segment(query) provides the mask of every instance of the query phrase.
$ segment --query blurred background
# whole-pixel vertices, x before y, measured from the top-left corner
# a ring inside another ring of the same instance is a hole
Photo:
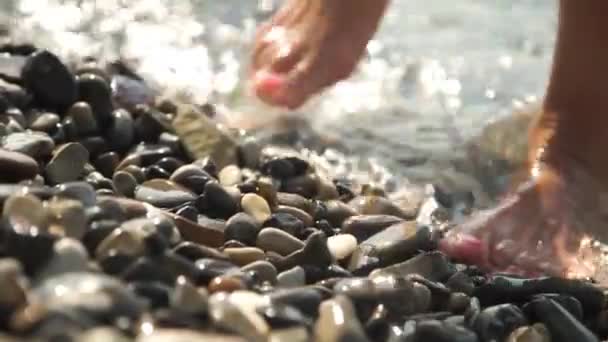
[[[516,0],[502,1],[480,0],[395,0],[376,37],[368,46],[369,55],[360,65],[355,75],[315,99],[296,113],[285,113],[262,105],[247,93],[245,76],[256,25],[269,17],[281,2],[270,0],[2,0],[0,4],[1,34],[21,42],[30,42],[48,48],[66,58],[94,56],[103,60],[122,58],[128,61],[152,84],[166,92],[199,103],[213,102],[219,105],[221,121],[232,122],[242,119],[266,123],[279,116],[290,115],[305,118],[318,133],[335,138],[344,150],[372,169],[383,168],[383,175],[418,182],[434,181],[439,177],[450,177],[467,186],[474,182],[503,184],[498,174],[485,174],[486,179],[470,179],[472,163],[493,163],[496,156],[484,154],[485,150],[500,150],[524,139],[521,129],[515,129],[497,142],[475,140],[476,149],[471,150],[469,142],[491,123],[509,117],[512,113],[541,98],[548,73],[556,25],[556,10],[553,2],[544,0]],[[490,131],[490,140],[498,133]]]

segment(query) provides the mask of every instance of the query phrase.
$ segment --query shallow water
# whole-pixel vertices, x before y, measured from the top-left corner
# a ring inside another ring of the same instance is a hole
[[[466,156],[462,146],[488,122],[510,113],[523,103],[541,98],[551,57],[556,20],[553,1],[539,0],[490,1],[486,0],[395,0],[375,39],[369,46],[369,54],[353,77],[339,84],[293,115],[305,115],[320,130],[334,134],[353,152],[365,159],[372,158],[396,174],[415,180],[429,180],[443,170],[440,161]],[[272,0],[98,0],[2,0],[0,10],[14,37],[20,40],[31,40],[66,57],[88,55],[110,58],[121,56],[132,62],[145,77],[176,95],[201,103],[208,100],[227,104],[221,114],[227,119],[247,117],[261,122],[284,113],[262,106],[247,93],[244,80],[252,38],[257,22],[269,16],[278,3]]]

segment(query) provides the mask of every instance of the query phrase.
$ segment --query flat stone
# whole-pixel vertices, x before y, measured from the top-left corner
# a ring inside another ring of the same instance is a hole
[[[19,132],[10,134],[2,138],[2,148],[3,148],[9,151],[21,153],[29,156],[35,159],[38,159],[50,156],[55,146],[55,144],[51,137],[44,133],[36,132]]]
[[[300,266],[296,266],[280,273],[277,278],[277,285],[281,287],[287,288],[292,287],[298,287],[306,285],[306,273],[304,269]]]
[[[304,242],[281,230],[276,228],[269,227],[261,230],[257,237],[256,245],[260,248],[266,251],[272,251],[284,256],[288,255],[304,247]]]
[[[164,179],[153,179],[143,183],[136,189],[135,194],[136,199],[153,205],[160,208],[173,208],[188,202],[195,200],[195,195],[186,189],[175,183]]]
[[[0,182],[18,182],[22,180],[33,179],[38,173],[38,166],[37,161],[25,154],[17,152],[13,152],[5,149],[0,149]]]
[[[85,165],[89,160],[89,152],[85,147],[78,143],[67,143],[57,148],[54,153],[53,157],[46,166],[46,175],[49,181],[54,184],[69,182],[77,180],[83,174]]]
[[[258,248],[250,247],[245,247],[241,248],[227,248],[222,251],[237,265],[244,266],[256,261],[262,260],[266,257],[264,251]]]

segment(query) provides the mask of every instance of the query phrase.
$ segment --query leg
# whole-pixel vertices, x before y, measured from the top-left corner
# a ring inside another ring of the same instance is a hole
[[[311,96],[323,89],[350,75],[363,55],[368,42],[376,31],[389,0],[288,0],[271,21],[262,25],[257,36],[253,59],[252,75],[254,90],[261,99],[273,105],[283,106],[293,109],[299,107]]]
[[[511,270],[515,267],[524,273],[539,272],[567,276],[587,276],[593,273],[593,265],[589,265],[581,255],[589,249],[583,246],[589,236],[608,243],[606,225],[601,219],[602,200],[608,187],[608,128],[608,101],[606,83],[608,79],[608,23],[604,19],[608,14],[608,2],[593,0],[560,0],[560,16],[558,37],[550,80],[544,104],[544,113],[531,129],[528,179],[497,208],[448,234],[442,245],[446,252],[456,257],[464,257],[493,270]]]

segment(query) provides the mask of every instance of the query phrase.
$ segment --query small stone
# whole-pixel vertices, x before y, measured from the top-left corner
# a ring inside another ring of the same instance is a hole
[[[225,222],[221,221],[214,221],[211,224],[209,219],[205,220],[200,215],[198,222],[194,222],[176,215],[172,215],[168,213],[164,213],[169,216],[174,220],[175,224],[184,240],[185,240],[197,243],[210,247],[216,248],[221,246],[224,242],[224,236]]]
[[[400,217],[388,215],[356,215],[348,218],[342,225],[342,232],[354,235],[358,241],[363,241],[388,227],[403,221]]]
[[[32,229],[42,231],[46,231],[48,224],[48,217],[42,202],[38,197],[29,194],[23,195],[15,195],[17,194],[11,196],[5,201],[2,214],[4,218],[8,219],[8,222],[19,225],[23,230],[28,231]]]
[[[128,149],[134,141],[134,122],[131,113],[123,109],[117,109],[112,112],[111,117],[112,115],[111,125],[105,133],[107,141],[112,149],[119,151],[124,151]]]
[[[551,342],[551,336],[548,330],[545,325],[538,323],[531,326],[527,326],[521,327],[512,332],[506,340],[506,342]]]
[[[316,317],[318,314],[318,309],[322,299],[321,293],[317,289],[310,287],[300,287],[296,288],[280,289],[273,292],[268,295],[272,303],[275,303],[295,307],[303,313],[311,317]]]
[[[352,302],[345,296],[339,295],[329,300],[325,301],[320,305],[319,312],[319,317],[314,329],[315,341],[324,342],[333,342],[350,341],[354,342],[365,341],[369,341],[358,319]]]
[[[19,133],[13,133],[6,136],[2,139],[2,147],[9,151],[21,153],[29,156],[35,159],[45,158],[51,155],[52,152],[55,147],[54,141],[46,134],[38,132],[23,132]]]
[[[261,249],[253,247],[245,247],[241,248],[227,248],[222,251],[237,265],[244,266],[256,261],[265,259],[265,253]]]
[[[248,311],[256,311],[259,309],[270,305],[270,301],[268,297],[259,294],[255,292],[244,290],[238,290],[231,293],[228,298],[230,302],[237,305],[241,308]]]
[[[29,120],[29,124],[28,128],[34,131],[47,132],[45,133],[49,134],[56,129],[61,120],[58,114],[47,112],[43,112],[37,114]],[[47,138],[51,138],[47,136]]]
[[[283,258],[275,260],[271,260],[277,269],[281,271],[288,269],[297,265],[301,265],[302,266],[307,265],[319,267],[325,267],[330,265],[334,261],[331,254],[327,247],[327,243],[325,235],[321,232],[317,232],[310,235],[305,242],[305,246],[301,249]]]
[[[306,212],[300,209],[293,207],[292,207],[280,205],[276,208],[275,212],[278,213],[282,213],[291,215],[299,219],[306,227],[310,227],[314,226],[314,220],[312,216]]]
[[[71,118],[77,135],[82,137],[94,134],[98,131],[97,123],[94,116],[91,108],[88,103],[84,102],[75,102],[70,108],[67,112],[67,116]]]
[[[467,328],[436,320],[428,320],[417,323],[415,328],[414,341],[453,342],[476,342],[480,340],[474,332],[467,329]],[[502,341],[500,340],[487,340],[490,341]]]
[[[142,234],[137,234],[137,232],[133,230],[121,229],[116,229],[99,243],[95,252],[96,260],[101,260],[113,254],[118,254],[136,257],[142,256],[145,251],[145,246]]]
[[[258,233],[260,231],[261,225],[251,216],[246,213],[241,212],[234,215],[226,222],[226,228],[224,232],[225,238],[226,241],[235,240],[243,243],[243,244],[251,246],[255,244]]]
[[[112,180],[114,187],[113,187],[115,192],[120,195],[131,198],[134,196],[136,188],[137,188],[138,184],[137,180],[132,174],[125,171],[119,171],[114,173]]]
[[[129,338],[116,329],[112,328],[103,327],[101,328],[95,328],[87,331],[82,334],[78,339],[79,342],[104,342],[108,341],[119,342],[127,342],[131,341]]]
[[[297,194],[288,193],[282,192],[276,193],[278,203],[279,205],[291,207],[300,209],[304,211],[310,215],[314,214],[316,206],[313,201]]]
[[[24,67],[21,76],[26,86],[35,96],[38,101],[43,104],[58,109],[64,109],[76,100],[77,90],[75,79],[68,69],[57,56],[46,50],[42,50],[31,55]]]
[[[358,214],[355,210],[345,203],[338,200],[330,200],[325,202],[326,210],[327,210],[326,219],[330,222],[333,227],[341,227],[346,220],[347,219]]]
[[[56,186],[56,196],[59,197],[67,198],[76,200],[82,203],[85,208],[94,206],[97,201],[97,197],[94,188],[89,184],[85,182],[67,182]]]
[[[0,181],[12,183],[34,178],[38,173],[38,164],[34,159],[25,154],[17,152],[12,152],[4,149],[0,149]]]
[[[232,335],[228,335],[216,333],[200,332],[183,329],[155,329],[152,324],[149,324],[151,332],[148,335],[147,333],[141,334],[137,337],[136,342],[187,342],[194,341],[217,342],[247,342],[247,338]]]
[[[228,165],[221,170],[218,175],[218,179],[220,183],[224,186],[233,186],[239,184],[242,180],[242,175],[241,171],[239,167],[235,165]]]
[[[186,241],[180,243],[174,247],[173,251],[177,254],[185,257],[190,260],[194,262],[200,259],[209,258],[217,259],[222,260],[228,260],[228,257],[217,249],[208,247],[198,244]]]
[[[308,198],[316,198],[320,187],[320,179],[316,173],[310,173],[304,175],[286,179],[281,180],[281,186],[280,190],[284,192],[293,193],[301,195]]]
[[[238,146],[239,158],[243,162],[243,166],[252,169],[256,169],[258,166],[260,161],[261,153],[262,148],[256,138],[252,137],[248,137]]]
[[[41,271],[36,274],[35,281],[37,283],[61,274],[73,272],[82,272],[88,270],[88,264],[89,260],[88,253],[85,247],[77,240],[69,238],[63,238],[55,242],[53,255]]]
[[[341,234],[332,236],[327,239],[328,248],[335,260],[343,260],[349,257],[353,253],[357,246],[357,239],[353,235],[349,234]]]
[[[143,183],[136,189],[135,194],[136,199],[153,205],[160,208],[171,208],[179,206],[185,203],[193,201],[195,198],[194,194],[177,184],[167,180],[161,179],[153,179]]]
[[[267,342],[270,332],[270,328],[261,316],[257,312],[240,307],[237,303],[233,303],[230,299],[230,295],[220,294],[212,295],[209,302],[209,311],[211,319],[215,324],[222,328],[236,333],[247,338],[253,342]]]
[[[287,288],[292,287],[298,287],[306,285],[306,273],[304,269],[300,266],[296,266],[280,273],[277,278],[277,285],[281,287]]]
[[[2,290],[0,293],[0,310],[2,311],[15,309],[26,303],[27,299],[27,292],[29,285],[29,281],[23,273],[23,270],[20,264],[17,260],[10,258],[0,258],[0,286]]]
[[[455,272],[446,282],[446,286],[450,288],[451,290],[464,293],[468,295],[472,295],[475,289],[475,285],[470,277],[466,273],[462,272]]]
[[[186,151],[192,159],[203,159],[209,156],[220,168],[232,164],[236,164],[237,160],[237,147],[235,141],[218,127],[214,122],[198,111],[192,106],[181,106],[173,121],[173,126],[177,135],[181,138],[183,144]]]
[[[502,304],[495,306],[489,307],[482,310],[473,323],[473,327],[482,340],[492,340],[501,341],[505,339],[517,328],[527,325],[528,321],[521,310],[516,306],[512,304]]]
[[[542,297],[532,301],[530,304],[535,318],[545,325],[551,336],[551,340],[558,341],[591,341],[596,342],[600,339],[561,305],[552,299],[546,297]]]
[[[447,306],[447,309],[452,312],[458,314],[464,313],[465,310],[469,307],[470,303],[470,297],[464,293],[458,292],[454,292],[450,294]]]
[[[242,267],[241,270],[244,273],[251,272],[255,273],[256,277],[262,282],[268,282],[272,284],[276,283],[277,277],[277,269],[271,263],[267,261],[260,260],[248,264],[248,265]]]
[[[257,236],[256,246],[266,251],[272,251],[284,256],[288,255],[304,247],[304,242],[281,230],[276,228],[269,227],[261,230]]]
[[[54,184],[69,182],[77,180],[83,173],[85,165],[89,160],[89,153],[85,147],[78,143],[68,143],[57,148],[54,153],[53,157],[46,166],[46,175],[49,181]]]
[[[244,212],[248,213],[250,215],[260,224],[266,222],[271,216],[271,210],[268,204],[264,198],[256,194],[250,193],[244,195],[241,200],[241,206]]]
[[[293,328],[289,328],[277,330],[273,330],[270,335],[269,342],[305,342],[310,341],[309,333],[307,329],[303,327],[295,327]]]
[[[410,220],[415,218],[408,212],[402,209],[385,197],[375,196],[359,196],[349,202],[349,205],[362,215],[390,215],[399,217],[406,220]]]
[[[264,224],[264,226],[269,227],[273,227],[278,228],[296,237],[300,236],[302,232],[305,228],[304,223],[295,216],[287,213],[274,213]]]
[[[120,157],[118,153],[112,151],[106,152],[99,155],[95,158],[94,163],[95,168],[105,177],[111,178],[116,168],[120,162]]]
[[[226,188],[215,182],[207,182],[202,196],[203,200],[200,210],[212,218],[228,218],[237,213],[239,209],[239,204]]]
[[[181,276],[177,278],[175,289],[171,292],[170,303],[171,307],[183,312],[196,315],[206,313],[208,308],[208,294],[206,289],[202,288],[198,288],[188,281],[187,277]]]
[[[170,180],[175,182],[193,191],[198,194],[202,193],[205,189],[205,185],[212,177],[200,167],[196,165],[192,164],[188,164],[180,167],[175,170],[171,175]]]
[[[106,80],[99,76],[91,73],[85,73],[77,76],[78,96],[79,101],[83,101],[88,103],[92,109],[96,121],[100,127],[105,128],[111,122],[113,107],[111,96],[111,90]]]
[[[45,207],[51,225],[50,230],[53,231],[55,226],[58,231],[61,231],[64,236],[80,240],[85,234],[87,227],[87,220],[83,206],[81,202],[74,200],[56,198],[46,202]]]

